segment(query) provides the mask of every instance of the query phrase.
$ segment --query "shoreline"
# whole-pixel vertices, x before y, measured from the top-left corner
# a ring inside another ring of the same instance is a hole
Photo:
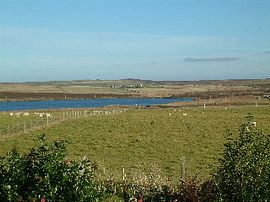
[[[6,98],[0,98],[0,102],[11,102],[18,101],[16,102],[25,101],[39,101],[60,100],[83,100],[104,99],[108,98],[109,99],[125,99],[132,98],[136,99],[153,98],[175,99],[178,98],[190,98],[195,99],[194,96],[177,95],[177,96],[171,95],[173,96],[146,96],[130,94],[73,94],[53,93],[28,93],[0,92],[1,97],[6,96]]]
[[[148,107],[154,105],[166,104],[173,102],[191,102],[194,100],[191,98],[99,98],[97,99],[93,99],[83,100],[79,99],[75,100],[54,100],[34,101],[4,102],[0,102],[0,111],[9,111],[24,110],[22,109],[28,110],[32,109],[37,110],[49,109],[70,108],[97,108],[115,105],[120,106],[137,106]]]
[[[204,81],[176,82],[162,81],[133,80],[93,81],[64,81],[28,83],[0,83],[0,102],[17,101],[53,100],[78,100],[102,98],[183,98],[190,97],[198,99],[215,99],[227,97],[252,96],[262,97],[267,94],[270,94],[270,80],[265,79],[263,80],[236,80]]]
[[[0,92],[0,102],[25,101],[37,101],[60,100],[87,100],[107,98],[115,99],[136,98],[134,99],[145,98],[163,98],[167,99],[184,98],[191,98],[195,100],[206,99],[214,99],[227,98],[225,97],[232,98],[236,98],[245,96],[250,97],[261,97],[264,95],[260,92],[225,92],[211,91],[213,92],[187,93],[171,94],[166,96],[162,95],[150,96],[138,94],[112,94],[90,93],[51,93],[47,92],[43,93],[29,92]]]

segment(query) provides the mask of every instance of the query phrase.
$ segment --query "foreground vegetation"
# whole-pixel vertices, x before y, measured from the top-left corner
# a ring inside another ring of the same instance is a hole
[[[45,143],[43,135],[39,139],[39,145],[22,155],[15,148],[5,157],[0,158],[0,199],[3,201],[48,201],[98,201],[103,198],[105,200],[113,196],[122,201],[189,201],[193,202],[206,201],[268,201],[270,197],[270,184],[269,180],[270,174],[270,136],[264,133],[254,125],[254,121],[253,117],[249,115],[244,123],[240,126],[238,134],[233,135],[232,131],[227,128],[227,138],[222,155],[216,168],[214,168],[210,178],[200,183],[195,178],[191,179],[186,179],[183,175],[180,181],[173,186],[167,182],[162,181],[154,175],[143,178],[141,177],[140,182],[132,181],[128,181],[125,177],[123,169],[123,177],[122,181],[102,180],[97,181],[94,172],[94,166],[88,160],[78,161],[72,161],[65,159],[65,143],[56,141],[52,144]]]
[[[39,142],[38,146],[33,148],[27,153],[22,155],[15,148],[4,157],[0,158],[0,200],[3,201],[78,201],[97,201],[100,195],[95,185],[94,172],[94,167],[86,158],[81,161],[70,161],[65,159],[66,148],[64,142],[56,141],[52,144],[45,143],[44,136],[39,137]]]

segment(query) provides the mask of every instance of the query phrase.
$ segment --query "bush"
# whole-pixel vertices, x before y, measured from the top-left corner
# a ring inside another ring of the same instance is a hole
[[[215,173],[214,177],[218,193],[219,193],[219,199],[225,201],[268,201],[270,198],[270,136],[264,134],[263,132],[252,125],[253,116],[248,115],[246,123],[241,125],[239,132],[239,136],[235,139],[232,138],[232,134],[228,130],[228,136],[222,160],[220,158],[220,164]]]
[[[41,201],[42,199],[48,201],[97,201],[101,197],[101,193],[97,188],[95,181],[94,170],[95,167],[85,158],[81,161],[71,161],[65,160],[66,152],[66,144],[62,141],[56,141],[51,144],[46,143],[44,136],[39,137],[39,144],[35,147],[31,149],[29,153],[21,154],[14,148],[6,157],[0,157],[0,201]]]
[[[167,182],[163,183],[157,183],[152,181],[148,181],[143,183],[134,182],[108,181],[104,185],[109,193],[110,192],[111,196],[117,196],[125,201],[125,202],[134,201],[154,202],[159,201],[169,202],[173,201],[190,202],[210,202],[215,201],[216,197],[216,193],[214,187],[213,180],[206,181],[201,184],[194,176],[193,178],[189,178],[184,181],[181,180],[179,184],[171,184]]]

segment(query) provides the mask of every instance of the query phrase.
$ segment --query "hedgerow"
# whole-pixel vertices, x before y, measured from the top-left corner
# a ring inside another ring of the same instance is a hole
[[[102,197],[102,192],[98,190],[94,174],[95,166],[86,158],[80,161],[70,161],[65,159],[66,153],[66,143],[63,141],[56,141],[50,144],[45,141],[45,136],[43,135],[39,137],[38,145],[30,150],[30,152],[25,154],[20,154],[15,148],[4,157],[1,157],[0,162],[0,201],[39,201],[43,200],[50,201],[97,201]]]

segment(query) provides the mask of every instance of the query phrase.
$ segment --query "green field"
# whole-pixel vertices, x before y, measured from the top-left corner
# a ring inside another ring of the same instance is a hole
[[[188,175],[193,176],[197,174],[199,179],[204,179],[208,177],[211,171],[222,151],[225,138],[225,127],[230,128],[233,132],[237,132],[239,125],[244,122],[246,114],[250,113],[254,116],[258,127],[262,128],[266,133],[270,134],[270,106],[242,106],[240,107],[229,107],[227,110],[223,107],[213,107],[204,109],[200,108],[187,108],[169,109],[131,109],[123,113],[112,115],[102,115],[85,117],[67,120],[51,126],[35,130],[34,132],[5,135],[2,135],[0,153],[2,156],[14,146],[23,151],[32,146],[37,135],[45,133],[49,140],[62,139],[69,141],[68,150],[69,156],[74,159],[83,157],[84,155],[96,162],[101,170],[106,170],[107,175],[121,176],[122,169],[123,165],[128,174],[139,170],[148,172],[152,169],[159,168],[164,175],[171,176],[178,178],[180,174],[181,164],[181,158],[185,155],[186,163],[186,171]],[[11,126],[16,124],[24,119],[30,119],[33,117],[21,117],[21,119],[15,119],[7,114],[1,113],[0,127],[4,128],[7,124]],[[182,115],[187,112],[187,116]]]

